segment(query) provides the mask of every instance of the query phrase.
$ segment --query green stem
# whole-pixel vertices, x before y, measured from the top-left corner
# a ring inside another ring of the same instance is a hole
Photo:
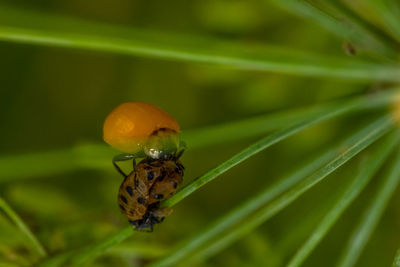
[[[371,204],[367,208],[364,214],[361,218],[357,227],[351,236],[339,261],[338,266],[343,267],[347,267],[354,266],[382,216],[385,209],[390,199],[394,193],[400,182],[400,148],[396,146],[396,154],[388,171],[383,178],[383,182],[377,192]]]
[[[400,6],[398,1],[396,0],[369,0],[367,1],[370,6],[371,6],[373,10],[376,10],[378,14],[384,22],[389,30],[398,42],[400,42],[400,22],[399,18],[400,14]]]
[[[192,193],[197,190],[223,173],[229,170],[238,164],[244,161],[250,157],[271,146],[280,141],[318,123],[358,109],[365,104],[363,100],[359,99],[347,101],[339,105],[326,106],[326,107],[318,110],[313,114],[309,114],[308,117],[284,128],[272,134],[249,146],[229,159],[209,171],[200,177],[199,177],[180,190],[173,196],[162,203],[162,207],[170,207],[176,204]]]
[[[311,235],[301,247],[289,262],[288,267],[293,267],[300,266],[325,236],[344,212],[363,190],[387,158],[392,150],[396,147],[400,140],[400,135],[398,131],[395,131],[376,151],[365,160],[361,162],[358,175],[357,176],[344,193],[336,204],[322,220]]]
[[[372,27],[349,10],[339,1],[323,1],[318,5],[315,1],[303,0],[268,0],[301,16],[309,19],[313,21],[318,25],[322,27],[345,40],[351,41],[365,49],[375,54],[381,54],[392,60],[398,55],[398,45],[392,40],[378,31],[374,31]],[[325,6],[328,6],[330,10]]]
[[[41,267],[50,267],[63,266],[66,264],[69,266],[78,266],[84,264],[84,263],[94,259],[108,250],[134,234],[134,231],[131,225],[120,230],[115,234],[96,244],[85,248],[67,252],[65,252],[47,259],[38,265]]]
[[[400,68],[398,64],[389,65],[353,59],[334,57],[312,53],[306,53],[288,48],[266,46],[261,49],[253,46],[243,46],[230,44],[219,41],[186,36],[182,37],[164,33],[122,28],[110,26],[105,26],[67,18],[60,18],[46,14],[17,10],[5,7],[0,7],[0,40],[12,42],[95,51],[180,61],[212,64],[230,67],[234,69],[282,73],[295,75],[372,81],[400,81]]]
[[[297,170],[291,175],[280,181],[274,185],[266,188],[256,196],[247,201],[220,218],[214,223],[205,229],[177,247],[166,257],[164,263],[173,264],[199,249],[203,245],[222,233],[230,227],[247,217],[252,213],[267,203],[293,186],[298,182],[330,161],[338,154],[342,147],[346,147],[360,137],[360,135],[353,135],[340,144],[315,157],[315,159],[304,167]],[[400,138],[397,134],[391,137],[377,153],[379,159],[376,161],[369,167],[366,169],[371,170],[371,167],[380,164],[383,160],[384,156],[388,154],[388,152],[399,139]],[[370,161],[373,161],[372,156]]]
[[[226,234],[211,242],[196,252],[193,260],[200,261],[210,257],[216,254],[231,244],[235,242],[265,222],[286,207],[295,201],[300,196],[348,161],[368,146],[374,142],[393,127],[393,123],[390,119],[382,118],[367,126],[350,138],[351,144],[349,143],[346,150],[330,162],[283,194],[268,204],[263,208],[251,216],[247,217],[245,222],[236,224],[235,228],[231,229]],[[156,263],[155,266],[167,266],[173,261],[168,257]]]
[[[92,247],[90,247],[87,249],[74,254],[71,258],[69,262],[73,265],[79,265],[89,261],[97,257],[110,248],[115,245],[121,242],[132,235],[134,232],[132,227],[128,226],[119,231],[114,235],[109,238],[108,238]]]
[[[39,258],[44,258],[48,255],[47,254],[44,248],[39,241],[19,216],[7,203],[4,199],[0,197],[0,208],[4,211],[17,227],[26,238],[31,245],[35,252]]]
[[[180,245],[168,254],[166,261],[171,263],[175,263],[192,253],[196,251],[203,245],[227,229],[248,216],[255,211],[293,186],[306,176],[309,175],[328,162],[341,150],[336,146],[318,155],[310,162],[303,167],[295,171],[290,175],[280,180],[273,185],[266,188],[256,196],[243,203],[220,218],[215,222]]]

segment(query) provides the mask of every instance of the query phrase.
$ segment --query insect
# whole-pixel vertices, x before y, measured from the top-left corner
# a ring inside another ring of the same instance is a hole
[[[178,186],[182,181],[184,167],[179,161],[179,157],[175,156],[168,160],[146,158],[141,161],[129,175],[125,178],[120,187],[118,197],[119,205],[122,213],[126,215],[130,223],[138,229],[149,228],[152,230],[153,225],[161,222],[165,216],[170,215],[171,209],[160,209],[159,206],[160,201],[166,199],[175,194]]]
[[[174,118],[162,110],[150,104],[139,102],[129,102],[120,105],[109,114],[105,121],[103,129],[104,139],[108,144],[126,153],[113,157],[113,164],[117,170],[124,178],[119,190],[118,201],[121,212],[127,217],[129,222],[138,230],[144,230],[150,228],[153,232],[153,225],[160,223],[171,213],[172,209],[160,208],[160,202],[172,196],[177,190],[183,179],[184,167],[179,160],[185,148],[184,143],[179,140],[180,127]],[[128,175],[123,172],[117,163],[126,160],[133,160],[133,171]],[[138,158],[143,158],[137,165],[136,162]]]

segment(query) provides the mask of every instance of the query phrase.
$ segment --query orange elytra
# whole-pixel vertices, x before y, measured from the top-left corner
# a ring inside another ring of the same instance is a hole
[[[118,105],[107,117],[103,126],[103,135],[104,141],[113,147],[125,153],[135,153],[148,147],[148,149],[154,149],[153,145],[158,149],[166,143],[165,139],[177,146],[179,145],[179,137],[180,127],[177,121],[171,115],[159,108],[151,104],[142,102],[129,102]]]

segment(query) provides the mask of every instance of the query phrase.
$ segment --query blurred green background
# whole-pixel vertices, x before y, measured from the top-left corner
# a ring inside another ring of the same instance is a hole
[[[120,103],[130,101],[143,101],[157,105],[171,114],[179,121],[184,132],[207,126],[316,104],[374,91],[386,84],[328,78],[308,78],[264,72],[235,70],[227,67],[121,55],[110,53],[22,44],[1,41],[0,46],[0,157],[4,158],[33,153],[68,150],[83,144],[102,144],[102,124],[107,114]],[[0,0],[1,5],[10,6],[24,12],[33,10],[59,16],[73,17],[98,23],[154,30],[159,32],[219,39],[244,44],[272,45],[310,51],[335,57],[349,57],[343,49],[344,40],[335,36],[306,19],[294,15],[268,1],[256,0],[147,1],[131,0],[99,1]],[[320,149],[336,142],[376,115],[368,113],[328,121],[294,136],[249,159],[191,195],[174,208],[174,213],[151,234],[138,233],[89,264],[95,266],[141,266],[168,251],[172,246],[189,237],[255,193],[262,187],[271,184],[315,155]],[[68,159],[61,157],[66,170],[45,176],[28,174],[36,162],[17,166],[11,171],[27,173],[20,179],[5,178],[0,181],[0,194],[18,213],[51,254],[82,247],[110,235],[128,223],[117,207],[117,192],[122,179],[112,166],[111,158],[97,170],[68,168]],[[283,266],[330,208],[354,174],[356,158],[255,231],[199,266]],[[395,194],[383,218],[356,266],[389,266],[399,243],[400,222],[399,195]],[[303,266],[333,266],[365,205],[373,193],[379,180],[375,179],[343,216]],[[260,138],[261,137],[191,149],[191,143],[182,160],[186,168],[185,184]],[[26,267],[32,257],[22,236],[4,215],[0,213],[0,262]],[[361,1],[355,1],[352,6],[373,21],[378,16],[366,8]],[[365,53],[355,57],[368,58]]]

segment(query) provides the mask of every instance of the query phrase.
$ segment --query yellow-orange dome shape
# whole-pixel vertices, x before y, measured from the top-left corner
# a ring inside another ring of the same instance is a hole
[[[104,141],[113,147],[125,153],[134,153],[143,148],[143,146],[149,137],[160,129],[169,131],[174,134],[180,133],[180,127],[178,123],[171,115],[159,108],[151,104],[142,102],[128,102],[119,105],[106,117],[103,127],[103,135]]]

